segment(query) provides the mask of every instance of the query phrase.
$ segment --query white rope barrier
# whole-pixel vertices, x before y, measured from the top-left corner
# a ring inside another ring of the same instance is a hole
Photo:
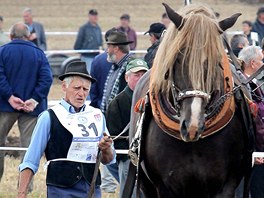
[[[103,50],[48,50],[50,51],[45,51],[46,56],[47,55],[52,54],[67,54],[82,53],[102,53],[105,51]],[[144,54],[147,53],[147,50],[131,50],[130,53],[140,54]]]
[[[0,151],[27,151],[28,148],[22,147],[0,147]],[[118,149],[116,150],[115,150],[117,154],[128,154],[128,150]]]

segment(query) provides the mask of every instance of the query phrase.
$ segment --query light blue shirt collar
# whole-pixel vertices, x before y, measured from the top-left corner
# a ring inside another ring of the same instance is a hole
[[[67,102],[63,99],[60,101],[60,103],[68,112],[72,113],[76,113],[76,112],[73,106]],[[81,109],[80,112],[83,112],[85,109],[86,105],[84,104]]]

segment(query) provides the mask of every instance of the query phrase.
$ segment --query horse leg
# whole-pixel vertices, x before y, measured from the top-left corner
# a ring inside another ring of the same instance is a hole
[[[236,182],[237,181],[233,180],[231,181],[230,181],[226,184],[225,185],[222,191],[223,192],[218,193],[215,197],[216,198],[234,198],[235,196]]]
[[[139,182],[138,180],[140,187],[140,189],[143,191],[144,195],[145,198],[158,198],[157,191],[155,187],[146,175],[144,171],[143,172],[142,168],[139,168]]]
[[[170,198],[175,198],[175,197],[167,187],[166,189],[166,185],[165,187],[164,183],[159,183],[158,188],[157,186],[158,196],[160,198],[165,198],[163,197]]]

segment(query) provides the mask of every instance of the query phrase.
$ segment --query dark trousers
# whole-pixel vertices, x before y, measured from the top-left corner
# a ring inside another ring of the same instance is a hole
[[[250,186],[251,198],[264,198],[264,164],[260,165],[254,165],[252,172],[251,184]]]

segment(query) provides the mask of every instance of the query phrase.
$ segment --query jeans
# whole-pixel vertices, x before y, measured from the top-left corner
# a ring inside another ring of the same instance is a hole
[[[88,194],[90,189],[90,185],[83,179],[82,179],[73,186],[69,188],[63,188],[50,185],[47,185],[47,197],[50,198],[55,198],[59,197],[66,198],[74,198],[88,197]],[[101,191],[99,186],[97,186],[96,188],[95,186],[94,197],[95,198],[101,198]]]
[[[128,159],[124,161],[120,160],[116,163],[115,164],[107,165],[107,167],[110,172],[115,178],[119,178],[119,181],[118,179],[120,185],[119,198],[123,197],[122,196],[122,195],[126,181],[128,173],[128,172],[130,161],[129,159]],[[136,196],[136,188],[134,188],[132,196],[132,198],[135,198]],[[140,197],[142,197],[141,195]]]
[[[81,60],[85,62],[86,64],[87,71],[90,73],[91,69],[91,65],[94,58],[94,56],[81,56]]]
[[[101,164],[100,168],[101,172],[101,178],[102,182],[101,185],[101,189],[105,192],[110,193],[114,193],[117,187],[117,184],[114,178],[108,170],[106,166],[106,165]]]

